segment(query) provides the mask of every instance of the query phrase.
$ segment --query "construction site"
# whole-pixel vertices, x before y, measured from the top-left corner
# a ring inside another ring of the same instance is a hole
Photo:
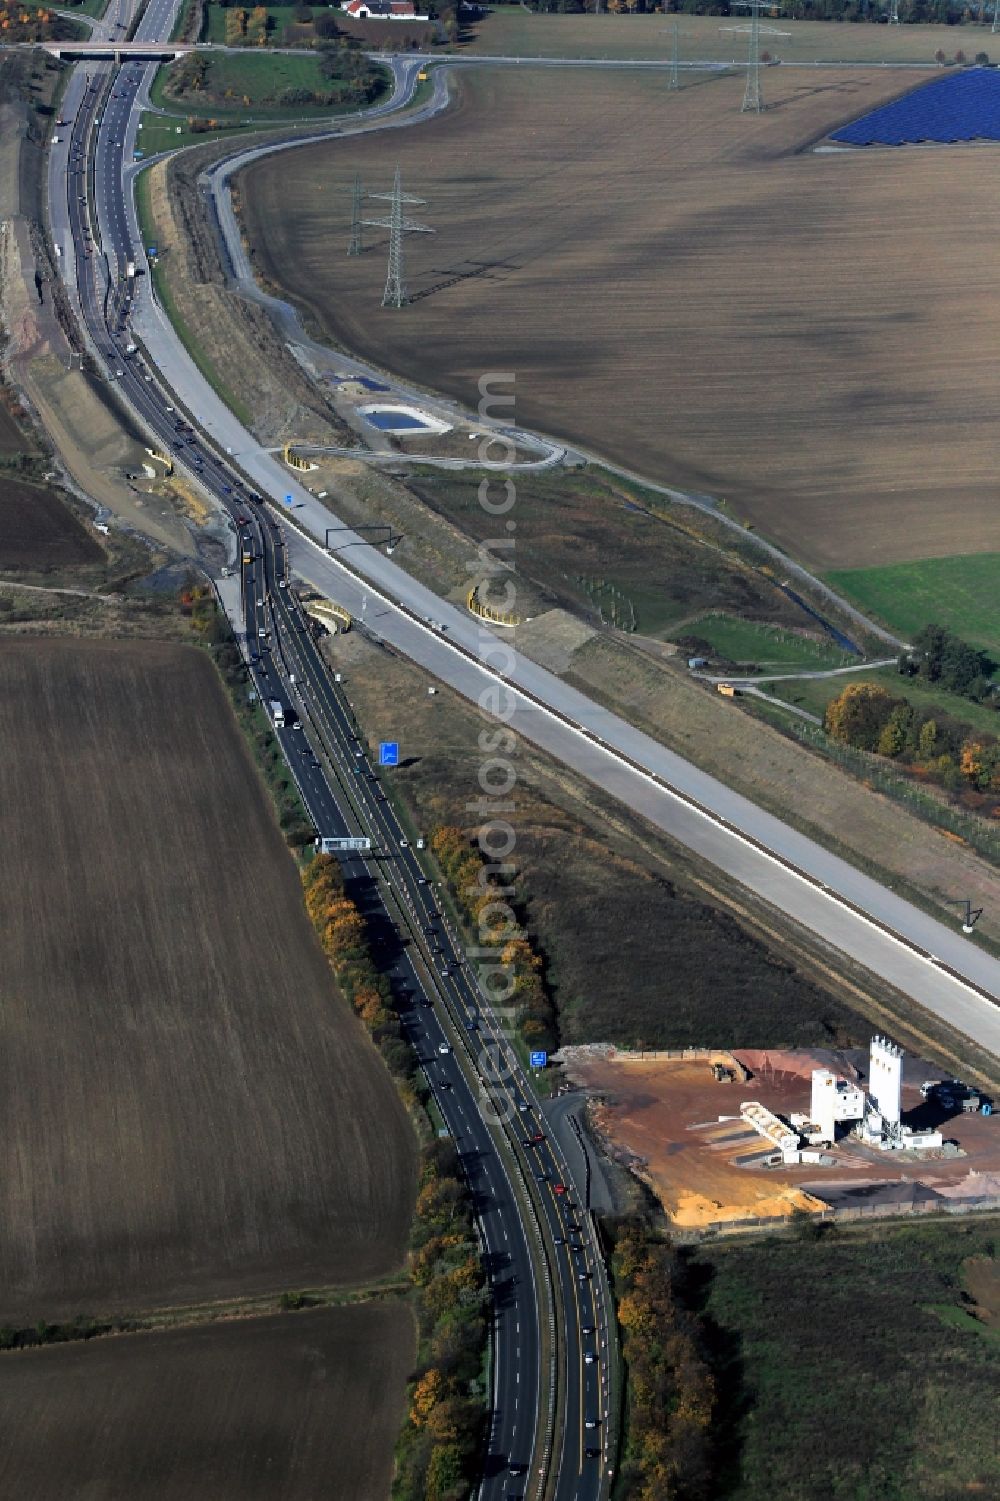
[[[608,1154],[650,1187],[675,1227],[720,1229],[785,1218],[793,1213],[886,1214],[1000,1205],[1000,1123],[989,1097],[902,1050],[886,1038],[874,1037],[869,1050],[686,1050],[682,1053],[628,1053],[604,1045],[566,1048],[558,1055],[569,1083],[587,1091],[590,1126]]]

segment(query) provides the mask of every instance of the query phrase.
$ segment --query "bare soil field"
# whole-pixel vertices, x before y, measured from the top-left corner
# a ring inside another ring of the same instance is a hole
[[[38,1501],[206,1501],[312,1501],[329,1494],[341,1501],[375,1501],[389,1492],[393,1440],[402,1415],[403,1388],[415,1352],[412,1319],[405,1304],[391,1301],[23,1351],[0,1357],[0,1492]]]
[[[679,61],[724,61],[746,58],[747,37],[733,29],[741,24],[740,16],[636,14],[565,15],[537,14],[520,7],[503,5],[484,16],[471,27],[460,51],[478,54],[545,57],[667,60],[671,57],[673,24],[679,25]],[[951,58],[960,47],[970,57],[983,48],[990,52],[992,39],[987,29],[974,26],[847,24],[794,20],[783,15],[774,20],[762,16],[762,27],[771,26],[779,35],[762,34],[761,47],[783,63],[818,61],[851,61],[930,63],[939,49]]]
[[[101,562],[105,553],[95,538],[52,491],[0,476],[0,569],[19,569],[46,570],[62,566]]]
[[[296,872],[209,659],[195,649],[157,643],[0,639],[0,834],[9,880],[0,915],[0,1128],[8,1167],[0,1180],[0,1318],[13,1324],[82,1313],[106,1314],[297,1286],[369,1281],[401,1265],[414,1191],[415,1141],[391,1079],[334,984],[305,914]]]
[[[766,114],[741,116],[742,78],[726,76],[671,95],[654,76],[483,68],[458,80],[455,108],[423,126],[299,149],[253,165],[241,179],[245,221],[259,269],[337,342],[475,406],[483,371],[514,371],[517,421],[554,433],[656,478],[710,493],[813,566],[851,566],[1000,547],[1000,515],[994,503],[994,411],[1000,398],[1000,374],[993,356],[1000,333],[1000,308],[971,291],[996,239],[997,219],[981,192],[982,148],[814,154],[809,148],[839,124],[914,86],[919,76],[901,69],[811,70],[780,67],[765,74]],[[386,246],[377,230],[363,256],[345,256],[354,169],[372,190],[387,188],[398,160],[406,189],[428,199],[419,216],[436,234],[408,236],[406,250],[412,306],[382,309]]]
[[[4,405],[0,402],[0,454],[5,456],[27,451],[24,437],[18,424]]]
[[[754,1160],[768,1148],[762,1137],[738,1118],[742,1101],[758,1101],[781,1116],[810,1110],[811,1069],[826,1066],[853,1077],[842,1055],[825,1051],[740,1050],[735,1056],[752,1070],[749,1083],[716,1084],[706,1062],[615,1056],[574,1052],[566,1072],[600,1099],[592,1104],[595,1123],[615,1155],[630,1161],[678,1225],[696,1226],[754,1217],[786,1216],[794,1208],[821,1208],[826,1202],[851,1203],[855,1194],[867,1203],[900,1191],[898,1185],[924,1185],[948,1199],[1000,1193],[1000,1119],[951,1112],[948,1116],[920,1098],[919,1081],[941,1077],[940,1071],[918,1059],[906,1058],[902,1104],[907,1125],[941,1128],[946,1139],[959,1141],[963,1156],[922,1160],[877,1152],[845,1138],[831,1152],[837,1163],[827,1168],[806,1164],[766,1169]]]

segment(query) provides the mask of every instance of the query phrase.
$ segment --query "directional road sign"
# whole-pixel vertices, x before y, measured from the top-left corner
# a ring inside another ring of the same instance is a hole
[[[397,766],[399,763],[399,746],[397,742],[381,742],[379,746],[379,764],[383,766]]]
[[[292,494],[286,494],[284,498],[284,502],[289,509],[293,506],[293,502],[294,498]]]
[[[541,1050],[530,1052],[530,1066],[535,1069],[543,1069],[547,1066],[548,1056],[547,1051]]]
[[[322,836],[316,842],[321,853],[352,852],[368,852],[371,848],[371,839],[367,837],[334,837]]]

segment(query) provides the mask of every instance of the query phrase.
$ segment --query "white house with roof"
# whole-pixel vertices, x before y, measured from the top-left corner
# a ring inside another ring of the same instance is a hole
[[[430,16],[417,12],[414,0],[342,0],[341,10],[353,19],[368,20],[428,21]]]

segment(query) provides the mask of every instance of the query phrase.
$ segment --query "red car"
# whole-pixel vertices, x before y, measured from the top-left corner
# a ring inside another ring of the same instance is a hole
[[[566,1191],[565,1185],[557,1182],[553,1184],[553,1189],[556,1194],[563,1195]]]

